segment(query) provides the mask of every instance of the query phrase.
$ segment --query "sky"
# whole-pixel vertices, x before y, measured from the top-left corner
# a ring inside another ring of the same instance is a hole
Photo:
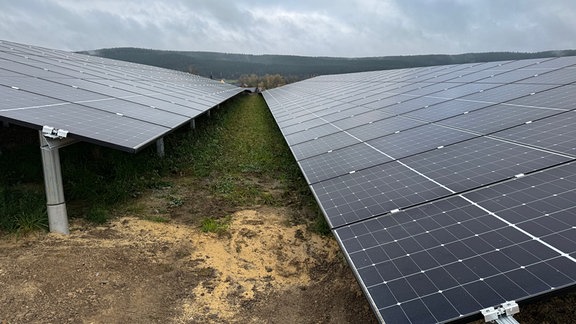
[[[497,51],[531,52],[549,50],[576,49],[576,0],[284,0],[13,0],[0,0],[0,39],[69,51],[86,50],[114,47],[135,47],[170,50],[199,51],[252,54],[277,54],[315,56],[350,57],[432,54],[452,54]]]

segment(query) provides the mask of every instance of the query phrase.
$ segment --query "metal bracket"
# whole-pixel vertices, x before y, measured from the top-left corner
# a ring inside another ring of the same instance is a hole
[[[68,132],[69,131],[57,129],[53,127],[47,126],[43,126],[40,138],[42,147],[47,147],[51,149],[59,148],[67,146],[76,142],[76,140],[71,138],[67,138]]]
[[[517,303],[513,301],[502,303],[502,304],[496,308],[494,307],[489,307],[485,309],[481,310],[481,312],[484,317],[485,322],[492,322],[500,324],[519,324],[513,317],[513,315],[519,313],[519,307]]]
[[[68,131],[54,128],[54,127],[47,126],[43,126],[42,131],[42,135],[48,138],[59,139],[66,138],[68,133]]]

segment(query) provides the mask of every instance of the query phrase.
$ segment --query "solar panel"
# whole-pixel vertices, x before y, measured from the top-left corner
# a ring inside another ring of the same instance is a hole
[[[572,284],[576,278],[576,263],[573,256],[576,251],[574,221],[569,215],[575,211],[573,202],[576,197],[575,163],[546,172],[563,175],[551,178],[540,173],[492,186],[467,195],[454,197],[395,214],[381,217],[337,229],[335,233],[359,273],[384,321],[392,323],[413,322],[439,322],[457,319],[505,301],[526,299],[540,293],[549,292]],[[515,198],[519,195],[528,195],[533,199],[531,205],[539,205],[539,201],[559,195],[565,203],[556,208],[544,211],[528,207]],[[542,191],[541,186],[555,186],[555,191]],[[426,307],[413,307],[417,304]]]
[[[538,296],[576,286],[576,169],[575,90],[573,73],[576,69],[576,57],[512,61],[338,75],[315,78],[264,92],[264,96],[274,116],[290,116],[293,109],[299,115],[298,122],[304,124],[316,114],[304,112],[318,100],[335,99],[370,111],[330,120],[321,125],[285,136],[332,230],[379,320],[388,323],[431,323],[470,319],[482,310],[508,301],[527,302]],[[335,112],[328,107],[323,113]]]
[[[335,178],[313,184],[311,187],[332,228],[337,227],[387,213],[393,210],[422,203],[451,194],[449,190],[415,172],[400,162],[391,162],[354,172]]]
[[[391,161],[391,158],[380,153],[364,143],[360,143],[332,151],[328,151],[323,154],[299,161],[300,166],[302,170],[306,170],[304,173],[308,183],[314,183],[339,176],[386,162]]]
[[[339,132],[333,134],[315,139],[292,146],[291,149],[296,160],[300,160],[328,152],[328,151],[335,150],[358,143],[359,141],[355,138],[343,132]]]
[[[0,40],[0,119],[38,129],[47,126],[68,131],[70,137],[132,152],[137,151],[211,108],[241,92],[241,88],[185,73],[131,63],[123,62],[8,42]]]
[[[461,192],[492,183],[504,179],[511,178],[518,174],[524,174],[569,161],[571,158],[564,155],[551,153],[525,146],[488,138],[480,137],[413,156],[400,160],[404,163],[419,172],[456,192]]]
[[[494,137],[506,139],[519,143],[547,150],[567,154],[576,157],[576,127],[573,126],[576,124],[576,111],[573,110],[568,112],[556,115],[533,122],[492,134]]]
[[[423,122],[401,117],[393,117],[380,120],[356,127],[346,129],[346,132],[354,137],[364,141],[366,141],[383,136],[392,134],[423,125]]]
[[[433,122],[452,117],[468,112],[493,105],[492,103],[484,102],[461,100],[451,100],[419,109],[406,114],[405,117],[410,117],[415,118],[429,122]]]
[[[427,151],[443,146],[466,140],[478,136],[471,133],[457,130],[432,124],[428,124],[423,126],[392,134],[392,135],[380,137],[376,139],[367,142],[380,151],[391,156],[396,159]]]
[[[542,118],[556,114],[563,110],[543,109],[532,107],[499,104],[475,110],[469,113],[464,113],[458,116],[443,120],[438,122],[439,124],[469,131],[482,134],[488,134],[500,130],[530,122]]]

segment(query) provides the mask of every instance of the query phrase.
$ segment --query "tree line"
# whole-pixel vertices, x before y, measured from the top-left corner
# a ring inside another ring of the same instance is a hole
[[[273,84],[287,83],[321,75],[348,73],[439,65],[470,63],[551,57],[570,56],[576,56],[576,50],[569,50],[549,51],[532,53],[508,52],[471,53],[455,55],[423,55],[352,58],[324,57],[313,57],[282,55],[258,55],[184,51],[170,51],[134,48],[108,48],[99,50],[80,52],[108,58],[144,64],[188,72],[216,79],[236,80],[241,84],[252,86],[262,84],[267,87]]]

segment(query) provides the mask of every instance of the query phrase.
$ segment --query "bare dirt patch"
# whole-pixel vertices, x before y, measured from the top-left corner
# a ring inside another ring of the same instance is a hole
[[[104,226],[94,227],[77,220],[72,223],[72,235],[37,234],[26,237],[2,239],[0,246],[0,323],[109,323],[144,322],[193,323],[216,322],[320,323],[375,322],[374,318],[334,240],[308,231],[304,225],[289,225],[289,212],[284,208],[261,207],[232,214],[228,230],[222,234],[203,233],[194,225],[153,222],[134,217],[122,217]]]

